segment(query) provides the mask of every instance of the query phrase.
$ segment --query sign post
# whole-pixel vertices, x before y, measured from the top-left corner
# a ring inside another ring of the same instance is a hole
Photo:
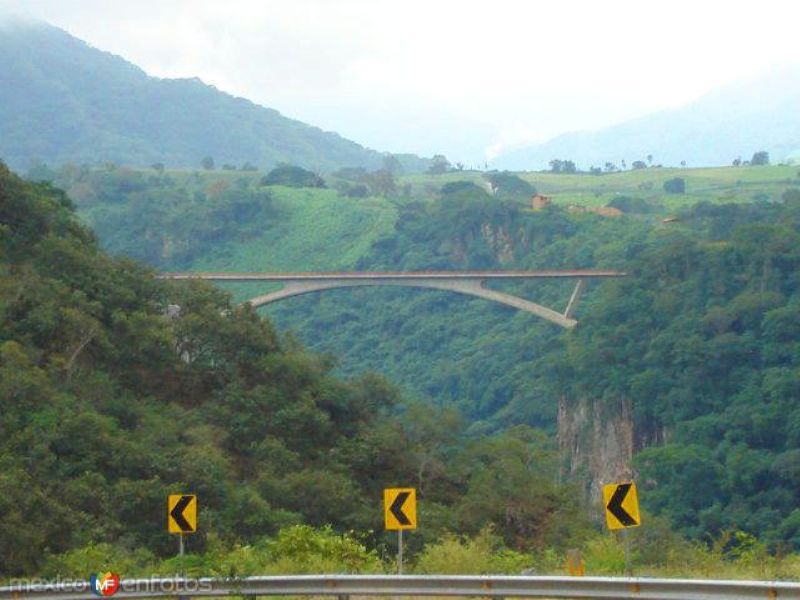
[[[188,533],[194,533],[197,528],[197,496],[190,494],[174,494],[168,496],[167,516],[168,532],[174,534],[178,534],[179,542],[179,557],[183,558],[184,554],[184,535]]]
[[[398,574],[402,574],[403,564],[403,531],[407,529],[416,529],[417,524],[416,501],[416,490],[412,488],[386,488],[384,492],[384,506],[385,528],[389,530],[396,530],[398,534]]]
[[[632,576],[631,559],[631,543],[628,528],[637,527],[641,524],[638,501],[638,497],[635,482],[614,483],[603,486],[603,496],[607,526],[611,530],[622,530],[625,553],[625,569],[628,576]]]

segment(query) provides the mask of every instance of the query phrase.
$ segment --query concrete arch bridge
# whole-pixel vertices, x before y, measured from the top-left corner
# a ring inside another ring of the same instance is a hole
[[[625,272],[607,270],[512,270],[508,271],[434,271],[412,272],[344,272],[244,273],[208,272],[163,273],[158,278],[179,280],[198,279],[213,281],[238,282],[259,281],[284,284],[282,289],[252,298],[249,302],[256,307],[299,295],[337,288],[361,286],[402,286],[434,289],[454,292],[477,297],[507,305],[528,312],[565,328],[572,328],[578,323],[574,318],[575,307],[589,279],[625,277]],[[573,279],[576,284],[563,313],[514,295],[497,291],[485,287],[486,281],[532,279]]]

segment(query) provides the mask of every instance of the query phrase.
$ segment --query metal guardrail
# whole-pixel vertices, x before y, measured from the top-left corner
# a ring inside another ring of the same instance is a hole
[[[302,575],[298,576],[249,577],[240,579],[182,578],[123,580],[114,598],[212,597],[233,596],[336,596],[343,598],[350,596],[446,596],[508,598],[556,598],[670,600],[800,600],[800,582],[626,578],[515,576],[435,576],[341,575]],[[0,587],[0,600],[82,600],[93,597],[87,581],[72,584],[13,586]]]

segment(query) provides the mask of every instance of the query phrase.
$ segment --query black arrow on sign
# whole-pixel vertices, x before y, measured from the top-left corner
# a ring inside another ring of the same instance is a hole
[[[409,525],[412,523],[402,510],[403,505],[410,495],[409,491],[403,491],[398,494],[389,509],[398,522],[402,525]]]
[[[191,496],[183,495],[170,512],[170,515],[175,522],[182,531],[183,532],[192,532],[194,531],[191,525],[184,517],[183,512],[195,497]]]
[[[618,486],[607,505],[606,508],[621,524],[627,527],[637,525],[637,521],[627,512],[622,507],[622,503],[625,499],[631,486],[629,482]]]

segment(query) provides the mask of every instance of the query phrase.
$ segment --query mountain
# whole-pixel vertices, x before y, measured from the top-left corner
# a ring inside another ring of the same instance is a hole
[[[331,170],[345,166],[380,167],[382,154],[329,132],[283,116],[279,112],[227,94],[197,79],[162,79],[148,76],[144,71],[121,58],[92,47],[64,31],[41,22],[6,19],[0,25],[0,158],[13,168],[26,170],[32,162],[41,161],[52,164],[106,161],[145,166],[160,162],[170,167],[198,167],[205,156],[212,156],[218,165],[252,163],[261,168],[269,168],[282,161],[317,170]],[[424,170],[426,162],[414,156],[402,156],[401,161],[408,170]]]
[[[729,165],[737,156],[747,161],[755,151],[768,150],[774,163],[800,154],[800,65],[794,64],[773,68],[758,75],[720,88],[681,108],[659,112],[597,131],[566,133],[542,144],[509,151],[495,159],[493,166],[506,169],[542,169],[553,158],[574,160],[580,168],[587,169],[591,166],[603,166],[607,160],[618,164],[624,159],[629,163],[653,155],[655,162],[667,165],[678,165],[684,160],[691,166]]]

